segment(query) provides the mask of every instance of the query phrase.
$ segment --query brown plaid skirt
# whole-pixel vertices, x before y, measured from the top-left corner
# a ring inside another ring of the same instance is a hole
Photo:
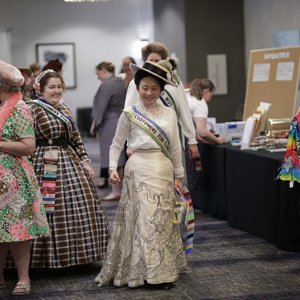
[[[35,268],[56,268],[65,267],[102,260],[105,253],[109,237],[108,225],[102,204],[92,182],[88,179],[80,162],[73,150],[70,147],[66,149],[59,147],[59,156],[56,186],[56,193],[55,214],[47,216],[51,234],[50,238],[44,238],[33,241],[31,253],[31,260],[30,267]],[[45,147],[38,148],[35,157],[33,161],[38,180],[41,185],[43,170],[43,151]]]

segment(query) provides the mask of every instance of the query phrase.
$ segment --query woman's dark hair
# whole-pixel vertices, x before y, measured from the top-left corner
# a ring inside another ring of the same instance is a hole
[[[159,84],[161,91],[165,90],[164,89],[164,87],[167,83],[163,80],[152,74],[140,69],[140,70],[137,71],[134,76],[134,81],[137,87],[139,87],[140,83],[144,78],[149,77],[150,77],[156,80]]]
[[[203,96],[202,93],[203,90],[207,89],[211,92],[216,89],[215,88],[214,84],[208,79],[204,78],[205,79],[194,79],[191,84],[190,93],[193,96],[199,100],[201,100]]]
[[[44,92],[45,87],[47,84],[50,78],[59,78],[61,81],[63,86],[63,90],[65,88],[65,84],[63,79],[61,75],[58,73],[54,71],[53,72],[49,72],[47,73],[43,76],[41,78],[39,82],[40,86],[40,92]]]
[[[170,58],[168,58],[168,60],[172,66],[173,70],[177,70],[177,64],[175,60],[176,59]]]
[[[58,60],[60,59],[56,59],[52,60],[49,60],[48,63],[44,66],[42,70],[44,71],[48,69],[51,69],[55,71],[56,72],[62,72],[62,63]]]
[[[134,58],[130,56],[127,56],[123,58],[122,63],[126,60],[130,62],[131,63],[136,64],[136,62]]]
[[[124,66],[123,68],[124,64],[124,61],[129,61],[129,65],[131,63],[136,64],[136,62],[134,58],[130,56],[125,56],[127,57],[124,57],[122,61],[122,65],[120,71],[120,73],[124,73]]]

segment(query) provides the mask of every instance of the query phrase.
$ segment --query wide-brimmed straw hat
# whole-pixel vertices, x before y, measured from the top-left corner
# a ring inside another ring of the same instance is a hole
[[[8,85],[18,87],[22,86],[24,82],[24,78],[19,70],[15,67],[1,60],[0,61],[0,82],[2,82]]]
[[[147,61],[142,65],[144,66],[140,67],[135,64],[131,63],[130,65],[130,69],[131,69],[133,73],[135,73],[140,70],[142,70],[157,77],[161,79],[167,83],[173,86],[178,86],[178,84],[175,78],[173,73],[172,66],[168,60],[162,60],[156,63],[151,61]]]

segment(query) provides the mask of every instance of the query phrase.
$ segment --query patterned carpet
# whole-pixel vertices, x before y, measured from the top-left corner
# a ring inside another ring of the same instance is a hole
[[[30,295],[24,296],[20,299],[82,299],[137,300],[164,299],[168,298],[173,300],[186,299],[216,299],[233,300],[300,299],[300,253],[285,252],[280,250],[274,245],[240,230],[228,226],[226,221],[212,218],[197,210],[196,215],[196,229],[194,250],[193,254],[188,256],[188,272],[182,275],[173,288],[168,291],[151,289],[144,287],[133,289],[126,287],[119,288],[112,286],[98,288],[93,280],[100,270],[100,264],[93,264],[60,270],[30,270],[33,291]],[[17,298],[9,295],[16,281],[16,270],[10,270],[5,273],[8,287],[0,290],[0,299],[14,299]],[[96,171],[99,171],[98,158],[98,146],[93,139],[86,139],[86,145]],[[108,219],[111,225],[118,202],[104,202]],[[109,188],[103,191],[98,190],[100,194],[109,192]]]

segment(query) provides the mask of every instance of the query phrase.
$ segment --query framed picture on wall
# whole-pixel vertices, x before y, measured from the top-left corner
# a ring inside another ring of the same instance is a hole
[[[207,55],[207,69],[208,77],[214,84],[216,88],[215,93],[215,95],[224,95],[228,94],[227,79],[227,68],[226,55],[224,54],[214,54],[210,55]]]
[[[66,89],[72,89],[76,88],[76,79],[75,56],[75,43],[42,43],[40,44],[36,44],[36,61],[40,64],[42,68],[47,64],[49,60],[53,60],[58,59],[62,64],[62,75],[66,85]]]

